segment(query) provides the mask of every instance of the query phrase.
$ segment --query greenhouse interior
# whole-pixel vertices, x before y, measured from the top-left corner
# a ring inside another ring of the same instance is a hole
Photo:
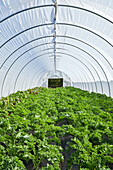
[[[0,170],[113,170],[113,0],[0,0]]]

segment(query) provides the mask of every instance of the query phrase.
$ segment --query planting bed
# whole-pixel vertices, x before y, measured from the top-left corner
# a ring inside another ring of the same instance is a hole
[[[7,97],[0,100],[0,170],[61,170],[78,170],[76,169],[85,170],[108,170],[113,169],[113,99],[104,95],[92,93],[71,87],[64,88],[49,89],[43,88],[37,88],[25,91],[24,92],[20,91]]]

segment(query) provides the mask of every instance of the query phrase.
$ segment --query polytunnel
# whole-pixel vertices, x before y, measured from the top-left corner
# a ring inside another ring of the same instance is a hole
[[[50,77],[63,77],[65,82],[65,86],[68,85],[87,90],[90,92],[95,91],[93,92],[104,94],[113,97],[113,0],[39,0],[1,0],[0,3],[0,97],[6,96],[19,90],[27,90],[25,89],[41,86],[47,86],[46,80]]]

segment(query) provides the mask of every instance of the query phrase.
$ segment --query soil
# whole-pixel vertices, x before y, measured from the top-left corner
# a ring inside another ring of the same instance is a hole
[[[61,162],[59,166],[60,169],[63,170],[68,170],[67,167],[67,161],[72,153],[76,151],[75,149],[71,149],[70,147],[70,150],[67,154],[66,150],[67,149],[65,148],[70,146],[66,143],[71,142],[71,140],[73,137],[72,135],[68,134],[67,135],[62,137],[61,139],[60,137],[61,143],[61,145],[59,145],[63,148],[63,152],[62,153],[64,157],[64,162]],[[46,167],[47,163],[52,164],[46,159],[44,159],[39,166],[40,167],[36,170],[40,170],[40,168],[45,167]],[[33,165],[32,161],[31,161],[26,164],[25,162],[25,165],[27,169],[28,170],[35,170]],[[66,119],[64,119],[60,121],[56,126],[62,126],[64,124],[68,124],[68,120]],[[74,166],[70,169],[73,170],[77,170],[81,169],[79,167],[79,165],[72,165]],[[55,145],[56,143],[55,142],[51,143],[51,144]],[[49,136],[49,138],[52,138],[52,136]]]

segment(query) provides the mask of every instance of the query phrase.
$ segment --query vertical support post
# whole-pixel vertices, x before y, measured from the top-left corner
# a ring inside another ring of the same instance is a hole
[[[55,13],[54,24],[54,35],[55,39],[54,44],[54,71],[56,74],[56,36],[57,38],[56,29],[56,25],[57,11],[57,0],[55,0],[55,4],[54,5],[55,9]]]

